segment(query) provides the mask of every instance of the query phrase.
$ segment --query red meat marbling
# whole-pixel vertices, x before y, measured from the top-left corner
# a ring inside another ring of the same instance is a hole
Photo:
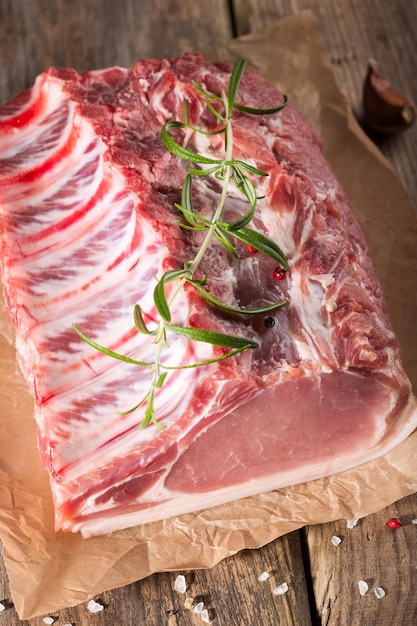
[[[173,304],[173,322],[245,336],[258,342],[259,348],[206,367],[177,370],[169,375],[156,397],[157,418],[166,428],[137,429],[145,408],[125,415],[119,414],[137,403],[149,387],[149,372],[97,353],[72,330],[73,323],[96,342],[138,360],[151,361],[155,350],[151,340],[136,332],[131,311],[139,302],[151,326],[156,314],[152,297],[155,276],[194,257],[200,236],[179,227],[176,207],[187,166],[167,151],[160,140],[163,123],[181,117],[184,98],[189,99],[191,120],[210,129],[216,124],[191,80],[218,95],[227,88],[230,67],[188,55],[178,59],[144,60],[129,69],[115,67],[79,75],[72,69],[51,69],[38,77],[34,86],[0,109],[0,204],[2,271],[6,309],[16,329],[17,358],[34,398],[41,459],[50,475],[58,529],[92,535],[177,515],[339,472],[383,455],[407,437],[417,425],[416,403],[401,363],[398,340],[388,318],[386,305],[361,231],[344,194],[322,154],[320,139],[291,103],[278,114],[255,116],[236,111],[234,115],[234,157],[250,162],[270,174],[256,181],[260,201],[251,227],[270,236],[286,253],[290,270],[278,281],[273,260],[242,247],[239,261],[213,241],[200,267],[208,275],[211,294],[232,306],[255,307],[285,298],[287,304],[273,314],[275,324],[264,324],[264,316],[231,315],[211,306],[189,285]],[[184,365],[212,357],[219,349],[172,334],[164,358],[167,365]],[[243,78],[238,98],[251,107],[270,107],[282,101],[282,94],[250,71]],[[219,193],[218,182],[212,177],[195,177],[194,209],[210,219]],[[187,148],[222,159],[223,144],[220,136],[186,134]],[[248,210],[243,197],[230,187],[224,217],[230,221]]]

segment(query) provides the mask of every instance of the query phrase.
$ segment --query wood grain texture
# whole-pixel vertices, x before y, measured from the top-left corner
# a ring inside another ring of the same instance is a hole
[[[208,48],[231,39],[233,26],[238,35],[261,29],[273,21],[306,9],[313,10],[340,85],[346,93],[353,110],[360,121],[362,84],[368,57],[376,58],[397,89],[417,101],[415,73],[417,6],[407,0],[391,0],[382,3],[377,0],[243,0],[120,0],[116,3],[111,0],[0,0],[0,60],[5,71],[0,71],[0,101],[4,102],[31,84],[38,73],[50,65],[71,66],[80,71],[117,64],[128,66],[139,58],[172,55]],[[283,537],[256,551],[244,551],[208,570],[184,572],[188,585],[187,595],[203,600],[215,626],[305,626],[320,624],[331,626],[412,626],[417,623],[417,527],[410,522],[417,517],[417,496],[413,496],[361,521],[349,532],[344,521],[314,527]],[[92,616],[85,604],[53,614],[56,625],[96,626],[190,626],[203,622],[184,608],[184,596],[172,590],[178,571],[152,575],[146,580],[95,597],[106,609]],[[417,125],[404,134],[389,138],[373,137],[393,165],[414,201],[417,196],[415,169],[417,158]],[[5,570],[0,560],[0,600],[7,607],[0,615],[0,626],[44,626],[43,616],[20,622],[13,608]],[[383,525],[387,518],[400,516],[404,527],[394,532]],[[364,598],[359,595],[357,585],[359,578],[367,580],[371,590]],[[290,586],[286,596],[273,596],[273,588],[285,581]],[[372,590],[375,585],[383,586],[387,595],[378,601]],[[342,542],[336,549],[331,542],[332,535],[341,536]],[[262,584],[256,579],[263,570],[271,574]],[[313,605],[313,619],[310,615],[309,599]]]
[[[169,0],[80,0],[76,2],[69,0],[0,0],[0,58],[7,66],[7,71],[0,72],[0,98],[3,103],[32,84],[35,76],[50,66],[73,67],[80,72],[116,65],[129,67],[140,58],[172,56],[213,46],[231,39],[230,13],[227,0],[211,0],[207,2],[200,2]]]
[[[77,626],[87,626],[93,624],[99,626],[194,626],[202,622],[200,617],[184,606],[186,598],[191,598],[196,602],[203,602],[209,613],[210,622],[224,626],[247,626],[290,625],[311,626],[307,587],[304,572],[304,565],[299,533],[293,532],[257,550],[245,550],[209,569],[190,572],[172,572],[155,574],[143,580],[116,590],[106,592],[93,598],[104,606],[104,611],[93,615],[89,612],[86,603],[51,614],[58,626],[71,623]],[[0,572],[0,598],[7,609],[0,614],[0,626],[15,626],[19,624],[34,626],[44,626],[43,616],[20,622],[15,612],[7,584],[7,575],[3,566]],[[178,574],[184,574],[187,584],[187,590],[184,595],[174,590],[175,580]],[[283,595],[274,595],[273,590],[284,582],[288,584],[288,592]],[[265,570],[270,578],[262,582],[257,579]]]
[[[412,626],[417,623],[417,526],[411,522],[417,517],[417,495],[413,495],[373,515],[360,520],[353,529],[347,529],[345,521],[307,528],[307,536],[318,623],[328,626],[338,626],[344,624],[351,626]],[[389,518],[399,518],[403,525],[398,529],[392,529],[384,525]],[[365,580],[369,586],[369,590],[363,598],[359,593],[358,580]],[[378,600],[373,589],[379,586],[385,590],[386,596]],[[331,538],[334,534],[343,540],[338,547],[332,545]]]
[[[366,74],[367,64],[370,58],[377,60],[383,73],[396,89],[417,104],[417,83],[415,72],[417,47],[415,34],[417,30],[417,5],[406,0],[382,2],[378,0],[345,0],[341,1],[327,0],[234,0],[234,22],[238,35],[268,27],[271,22],[307,9],[312,10],[315,16],[340,87],[346,94],[350,105],[360,124],[363,125],[362,99],[363,82]],[[417,146],[417,123],[403,134],[388,137],[369,132],[372,139],[392,164],[417,209],[417,179],[415,175]]]

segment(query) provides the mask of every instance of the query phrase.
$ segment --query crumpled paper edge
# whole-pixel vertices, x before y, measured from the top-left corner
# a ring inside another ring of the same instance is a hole
[[[56,535],[53,531],[53,509],[46,472],[38,466],[36,490],[19,479],[19,472],[0,471],[0,531],[4,544],[4,556],[14,603],[20,619],[26,619],[84,602],[96,594],[136,581],[155,572],[207,568],[245,548],[257,548],[302,526],[335,520],[359,518],[376,511],[417,490],[417,434],[413,435],[382,459],[331,477],[223,505],[195,514],[186,515],[118,532],[112,535],[84,540],[78,535]],[[370,164],[377,170],[375,176],[389,178],[396,190],[395,204],[401,206],[403,223],[398,235],[397,221],[392,236],[389,223],[386,229],[388,238],[383,257],[369,227],[377,217],[360,209],[368,202],[362,188],[349,194],[352,205],[367,234],[367,240],[382,283],[390,288],[390,279],[385,256],[409,230],[412,206],[390,166],[360,130],[349,110],[346,99],[338,88],[312,13],[308,11],[278,22],[264,31],[240,38],[206,55],[214,60],[232,60],[240,56],[248,58],[251,66],[287,93],[322,136],[326,153],[331,153],[333,138],[327,131],[329,118],[336,117],[342,121],[342,135],[337,141],[344,145],[346,141],[356,151],[362,152],[366,148]],[[295,64],[300,51],[294,50],[294,28],[299,36],[297,45],[307,51],[311,45],[320,50],[319,59],[311,59],[312,63],[322,65],[321,80],[317,85],[304,79],[302,89],[297,91],[290,80],[283,86],[276,81],[277,59],[270,53],[274,40],[287,38],[290,43],[283,55],[280,47],[279,63]],[[15,452],[36,460],[37,450],[31,398],[24,396],[24,382],[15,371],[20,398],[10,397],[11,410],[23,411],[25,430],[22,438],[17,427],[9,433],[9,444],[18,435]],[[411,346],[416,346],[415,331],[398,308],[390,302],[391,318],[402,339],[409,337]],[[344,188],[350,189],[352,172],[346,179],[343,154],[330,162]],[[406,371],[416,371],[416,360],[404,342]],[[318,100],[312,116],[303,107],[306,97]],[[417,240],[415,227],[407,241],[408,247]],[[360,183],[364,172],[353,172]],[[406,280],[415,285],[415,274]]]

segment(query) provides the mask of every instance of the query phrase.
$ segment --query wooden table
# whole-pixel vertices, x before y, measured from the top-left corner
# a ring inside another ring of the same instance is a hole
[[[328,52],[340,85],[347,95],[354,113],[360,118],[362,82],[368,58],[376,58],[397,88],[417,102],[416,57],[417,4],[404,0],[368,1],[344,0],[72,0],[0,0],[0,101],[4,102],[34,82],[35,76],[50,65],[72,66],[81,71],[115,64],[129,66],[138,59],[150,56],[178,55],[186,51],[205,50],[244,33],[261,29],[276,20],[308,8],[314,11]],[[417,494],[360,521],[355,528],[348,530],[344,521],[306,528],[283,537],[258,550],[241,552],[213,568],[187,573],[191,595],[204,600],[214,624],[221,626],[308,626],[313,623],[334,626],[412,626],[417,624],[417,526],[411,522],[417,517]],[[185,626],[203,623],[199,617],[183,607],[184,597],[172,589],[177,572],[154,575],[147,579],[101,595],[105,610],[93,616],[83,604],[54,614],[55,624],[123,626]],[[391,162],[412,199],[417,197],[417,124],[404,134],[378,141],[378,146]],[[43,617],[20,622],[11,603],[6,574],[3,568],[0,584],[0,599],[7,607],[0,615],[0,626],[20,624],[43,625]],[[364,597],[359,596],[357,582],[361,579],[371,580],[371,585],[384,587],[388,595],[382,600],[376,600],[373,590]],[[289,592],[282,596],[273,596],[271,589],[284,580],[290,583]],[[388,529],[383,522],[392,517],[400,517],[404,525],[396,530]],[[270,579],[261,585],[256,578],[265,570],[272,572]],[[334,534],[344,539],[337,549],[329,549]]]

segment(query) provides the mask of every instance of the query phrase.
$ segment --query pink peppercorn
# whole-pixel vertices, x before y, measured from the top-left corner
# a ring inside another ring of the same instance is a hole
[[[278,266],[277,266],[272,273],[272,274],[276,281],[277,280],[282,280],[285,278],[286,274],[286,272],[282,267]]]
[[[393,529],[396,529],[401,527],[402,525],[401,521],[397,518],[392,518],[385,522],[385,525]]]

